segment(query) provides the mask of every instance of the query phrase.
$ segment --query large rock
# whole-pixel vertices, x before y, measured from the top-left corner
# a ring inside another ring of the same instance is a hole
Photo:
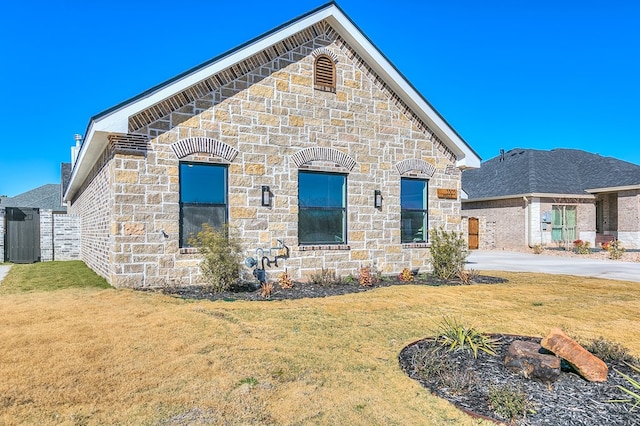
[[[584,378],[589,381],[598,382],[603,382],[607,380],[608,367],[603,361],[589,352],[559,329],[555,327],[541,342],[541,346],[562,358],[568,363]]]
[[[543,350],[540,344],[534,342],[522,341],[518,340],[511,343],[505,356],[504,364],[507,368],[516,373],[523,375],[524,377],[547,382],[555,381],[559,376],[561,372],[561,362],[560,358],[546,353],[542,353]]]

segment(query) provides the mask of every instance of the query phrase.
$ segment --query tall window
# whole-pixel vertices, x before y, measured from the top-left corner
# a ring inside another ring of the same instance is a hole
[[[298,196],[299,204],[298,232],[300,244],[342,244],[346,242],[346,175],[329,173],[299,171],[299,192]]]
[[[577,215],[576,206],[554,205],[552,208],[552,241],[558,241],[571,242],[576,239],[576,235]]]
[[[426,242],[428,238],[428,225],[427,180],[403,178],[401,180],[401,243],[420,242]]]
[[[319,55],[316,59],[314,65],[314,87],[319,90],[335,92],[336,88],[336,78],[335,65],[332,59],[326,55]]]
[[[180,247],[188,247],[189,238],[201,231],[205,223],[215,228],[224,225],[227,221],[227,166],[197,163],[180,163]]]

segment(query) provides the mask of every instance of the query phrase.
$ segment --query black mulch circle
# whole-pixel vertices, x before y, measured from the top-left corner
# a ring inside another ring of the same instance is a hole
[[[613,368],[633,377],[638,376],[623,362],[607,362],[609,369],[607,382],[588,382],[565,366],[558,380],[550,384],[543,383],[525,378],[504,368],[503,361],[509,345],[513,340],[523,340],[541,342],[539,338],[505,335],[492,335],[500,338],[496,357],[479,351],[477,359],[465,351],[448,352],[438,351],[443,357],[447,357],[457,371],[467,371],[472,378],[472,384],[462,391],[445,387],[437,377],[426,378],[420,367],[420,358],[440,345],[432,339],[426,339],[415,342],[404,348],[399,355],[400,368],[410,377],[418,381],[434,394],[447,400],[469,414],[490,419],[495,421],[508,423],[507,419],[502,418],[490,408],[487,395],[491,386],[506,386],[524,391],[533,405],[533,412],[518,420],[516,424],[533,425],[574,426],[578,425],[593,426],[597,425],[620,426],[640,425],[640,406],[630,412],[632,404],[626,403],[607,402],[613,400],[627,399],[626,394],[615,386],[631,387]]]
[[[459,279],[445,280],[439,279],[429,275],[423,274],[416,276],[412,282],[403,282],[394,277],[386,277],[371,286],[361,286],[356,279],[350,282],[343,281],[337,284],[321,285],[309,283],[294,282],[292,288],[281,288],[276,282],[269,298],[263,296],[257,283],[244,283],[233,288],[229,291],[219,292],[213,292],[205,286],[199,286],[167,287],[153,290],[185,299],[200,299],[234,301],[239,300],[257,301],[262,300],[280,300],[325,297],[364,292],[377,288],[408,284],[417,285],[440,286],[463,285]],[[473,279],[473,284],[495,284],[507,282],[504,278],[480,275]]]

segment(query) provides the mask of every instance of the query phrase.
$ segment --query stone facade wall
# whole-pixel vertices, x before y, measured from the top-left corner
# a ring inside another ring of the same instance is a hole
[[[594,199],[567,198],[528,198],[526,202],[522,198],[469,202],[463,203],[463,212],[470,217],[480,217],[480,248],[515,249],[520,249],[539,244],[546,246],[554,246],[563,244],[552,241],[552,229],[551,224],[544,224],[541,217],[546,213],[551,214],[553,205],[570,205],[576,207],[577,223],[576,238],[590,242],[591,246],[595,246],[595,216],[596,212]]]
[[[515,199],[510,199],[490,201],[466,202],[463,205],[464,214],[470,217],[476,217],[480,219],[480,232],[479,241],[480,249],[488,249],[492,248],[507,249],[520,249],[526,246],[526,207],[523,198],[517,198]],[[485,222],[485,228],[483,233],[482,223]]]
[[[58,261],[75,260],[80,259],[80,221],[78,216],[70,214],[53,214],[52,218],[53,220],[53,260]]]
[[[0,263],[4,263],[5,259],[5,210],[4,208],[0,208]]]
[[[109,218],[113,250],[110,255],[114,265],[109,281],[112,285],[130,287],[195,284],[200,280],[199,256],[179,247],[179,188],[178,173],[180,161],[218,162],[229,165],[229,222],[240,230],[247,256],[254,255],[256,248],[274,248],[278,237],[291,247],[291,257],[267,273],[271,274],[287,268],[294,279],[302,279],[321,268],[330,268],[343,275],[355,273],[362,264],[373,264],[386,273],[396,273],[406,267],[429,270],[429,244],[400,244],[400,180],[403,175],[429,179],[429,228],[441,226],[460,232],[460,200],[438,199],[437,188],[460,190],[460,172],[450,151],[377,77],[344,41],[330,31],[290,50],[152,123],[140,128],[131,127],[132,133],[147,135],[151,142],[145,158],[115,155],[113,159],[113,216]],[[301,168],[347,173],[347,243],[339,246],[298,246],[298,172]],[[335,54],[337,82],[335,93],[313,89],[313,53],[317,48]],[[186,141],[198,141],[237,150],[238,155],[231,159],[218,152],[182,152]],[[353,160],[352,169],[320,154],[298,165],[304,148],[324,147],[328,152],[342,154]],[[268,184],[274,197],[270,207],[260,207],[260,187]],[[384,200],[381,210],[373,207],[373,192],[381,189]],[[399,171],[398,164],[406,160],[428,166]],[[83,241],[87,227],[83,216]]]
[[[595,247],[596,227],[596,214],[595,199],[580,199],[567,197],[569,198],[542,198],[540,201],[540,214],[547,212],[551,214],[553,206],[575,206],[577,218],[576,233],[576,238],[590,243],[591,247]],[[552,225],[548,224],[547,229],[542,231],[542,244],[548,246],[562,246],[563,242],[552,241]],[[543,226],[539,218],[535,225]]]
[[[53,260],[53,214],[52,210],[40,209],[40,260],[44,262]]]
[[[73,260],[80,259],[80,233],[79,218],[74,215],[57,213],[53,213],[52,210],[40,209],[40,239],[41,261],[66,260]]]
[[[111,263],[113,259],[112,250],[112,230],[116,225],[112,222],[113,212],[113,196],[112,157],[107,148],[79,192],[68,206],[69,213],[79,216],[80,235],[81,259],[98,274],[111,282]]]
[[[640,249],[640,190],[630,190],[618,193],[618,238],[622,243],[625,248],[632,249]]]
[[[256,248],[274,248],[279,237],[291,248],[290,258],[267,272],[271,278],[286,267],[294,279],[302,279],[321,268],[330,268],[343,275],[356,273],[361,265],[372,264],[386,273],[397,273],[405,267],[429,270],[429,244],[400,244],[400,179],[405,175],[429,180],[429,228],[441,226],[449,230],[461,231],[460,199],[438,199],[437,188],[460,190],[460,173],[452,153],[375,74],[348,45],[327,27],[324,33],[297,45],[243,74],[241,66],[234,78],[162,118],[138,128],[142,114],[130,123],[130,132],[150,137],[149,149],[144,157],[115,154],[102,173],[98,173],[74,202],[72,210],[82,217],[83,260],[117,287],[137,287],[192,284],[200,281],[199,258],[192,250],[179,248],[179,165],[182,160],[228,164],[230,224],[240,230],[247,256],[254,256]],[[304,169],[347,173],[347,244],[335,246],[298,246],[298,171]],[[316,49],[331,52],[336,59],[336,93],[317,90],[313,87],[313,54]],[[261,185],[268,185],[273,195],[271,207],[260,207]],[[304,149],[322,147],[328,155],[313,155],[299,164]],[[374,190],[382,190],[383,206],[377,210],[373,205]],[[354,160],[348,164],[334,161],[334,157]],[[233,158],[224,155],[231,150],[238,151]],[[192,144],[201,149],[183,151]],[[110,271],[104,266],[109,261],[114,265]],[[398,164],[416,164],[407,169]]]

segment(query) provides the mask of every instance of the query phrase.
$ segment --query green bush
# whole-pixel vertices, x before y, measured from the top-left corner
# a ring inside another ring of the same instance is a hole
[[[490,355],[496,355],[496,344],[498,340],[491,337],[480,332],[473,326],[467,326],[454,319],[445,317],[439,325],[436,336],[436,340],[449,351],[458,351],[465,350],[472,353],[477,359],[478,349]]]
[[[633,362],[637,361],[629,352],[625,347],[618,343],[613,342],[601,337],[587,342],[583,346],[584,348],[605,362],[617,361],[618,362]]]
[[[618,385],[616,387],[626,393],[630,398],[625,400],[615,401],[616,402],[628,402],[633,404],[630,410],[631,412],[640,405],[640,381],[615,369],[613,369],[626,380],[629,385],[629,388]],[[636,373],[640,374],[640,366],[635,366],[628,363],[626,364]]]
[[[453,231],[446,231],[442,228],[438,229],[433,229],[430,234],[430,240],[431,244],[430,249],[433,274],[437,277],[443,279],[450,279],[456,276],[458,272],[464,270],[466,261],[468,254],[467,245],[464,239],[460,234]]]
[[[189,238],[189,244],[197,248],[204,259],[200,264],[200,268],[207,283],[209,289],[214,292],[221,292],[227,290],[235,283],[239,281],[240,275],[239,267],[243,259],[243,252],[239,237],[236,234],[229,226],[216,229],[207,224],[203,224],[203,229],[194,237]]]
[[[521,389],[514,388],[508,385],[490,387],[487,395],[491,409],[497,414],[503,418],[513,422],[517,419],[526,417],[526,414],[535,412],[534,407],[532,403]]]

